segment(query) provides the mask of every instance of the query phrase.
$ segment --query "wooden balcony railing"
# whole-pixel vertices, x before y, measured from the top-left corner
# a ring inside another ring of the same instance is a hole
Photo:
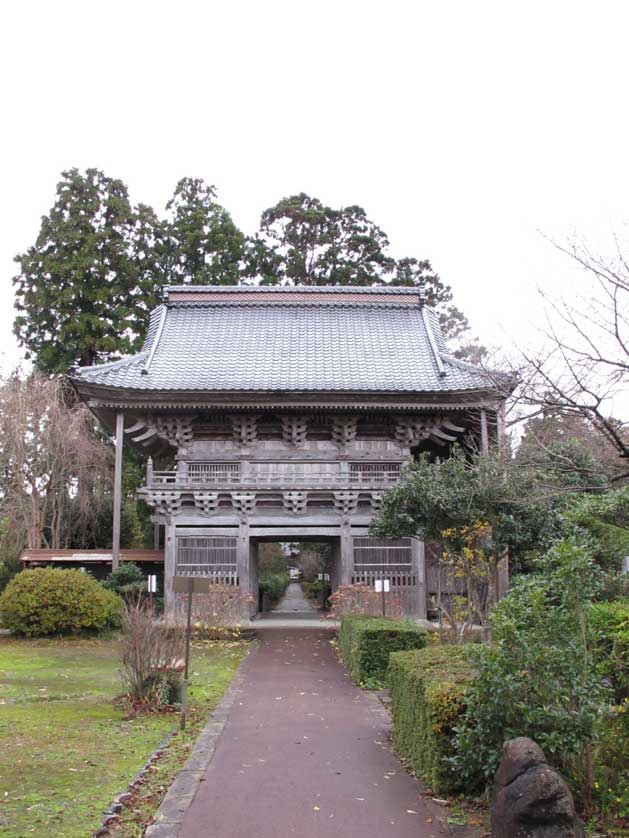
[[[349,464],[347,471],[343,472],[338,468],[329,470],[272,470],[251,468],[243,473],[238,466],[226,468],[222,467],[233,464],[216,464],[216,468],[185,470],[155,471],[150,465],[147,469],[147,488],[158,489],[162,488],[177,489],[218,489],[231,490],[235,488],[244,489],[288,490],[299,489],[375,489],[388,487],[396,483],[400,477],[400,464]]]

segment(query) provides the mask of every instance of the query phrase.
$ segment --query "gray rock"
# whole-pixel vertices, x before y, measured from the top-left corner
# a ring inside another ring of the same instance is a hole
[[[577,817],[572,794],[558,771],[547,764],[544,754],[537,744],[527,737],[520,737],[504,743],[502,759],[495,777],[491,806],[492,838],[586,838],[584,827]]]

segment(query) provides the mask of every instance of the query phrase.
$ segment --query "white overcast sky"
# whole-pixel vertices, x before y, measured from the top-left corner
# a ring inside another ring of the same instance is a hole
[[[576,232],[604,251],[613,232],[624,234],[629,191],[628,82],[629,5],[625,2],[530,2],[347,0],[308,2],[210,1],[4,2],[0,11],[2,215],[0,219],[1,342],[5,369],[20,357],[11,333],[13,256],[34,242],[41,217],[51,207],[59,174],[64,168],[95,166],[127,182],[134,202],[147,202],[161,212],[180,176],[196,176],[216,185],[220,199],[246,233],[255,231],[261,211],[285,196],[303,190],[333,205],[359,203],[390,237],[392,255],[430,258],[484,342],[496,345],[513,340],[535,343],[541,317],[537,286],[570,295],[579,279],[569,262],[540,237],[539,230],[561,241]]]

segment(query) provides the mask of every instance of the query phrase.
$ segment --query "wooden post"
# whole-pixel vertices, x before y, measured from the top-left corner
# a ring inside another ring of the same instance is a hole
[[[425,549],[424,542],[417,538],[411,538],[411,549],[413,572],[415,576],[417,592],[416,603],[417,616],[422,619],[427,619],[427,601],[426,583],[425,560]]]
[[[176,618],[176,598],[172,588],[172,581],[175,574],[176,564],[176,528],[173,523],[170,515],[165,523],[164,534],[164,582],[165,614],[167,621],[175,622]]]
[[[240,594],[252,594],[251,563],[250,534],[249,522],[245,519],[241,519],[238,531],[237,554],[237,568],[239,583]],[[242,615],[243,619],[251,619],[252,614],[257,610],[258,602],[252,603],[243,602],[242,611]]]
[[[123,444],[124,415],[121,411],[116,414],[115,457],[114,491],[113,498],[113,523],[112,546],[112,571],[116,571],[119,566],[120,554],[121,499],[122,459]]]
[[[160,541],[160,524],[156,522],[154,524],[153,541],[154,539],[154,549],[159,551]]]
[[[489,441],[488,432],[487,415],[485,409],[481,409],[480,414],[481,438],[481,446],[482,454],[486,456],[489,452]]]
[[[351,533],[351,528],[349,523],[343,522],[340,527],[341,533],[340,543],[341,565],[341,584],[346,585],[351,584],[351,578],[353,570],[354,562],[353,539]]]

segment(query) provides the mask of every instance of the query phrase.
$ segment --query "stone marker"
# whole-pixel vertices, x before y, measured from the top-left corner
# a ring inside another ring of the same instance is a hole
[[[543,751],[534,741],[526,737],[520,737],[506,742],[503,747],[503,755],[494,782],[491,805],[492,838],[586,838],[585,829],[577,817],[572,794],[558,771],[547,764]]]

